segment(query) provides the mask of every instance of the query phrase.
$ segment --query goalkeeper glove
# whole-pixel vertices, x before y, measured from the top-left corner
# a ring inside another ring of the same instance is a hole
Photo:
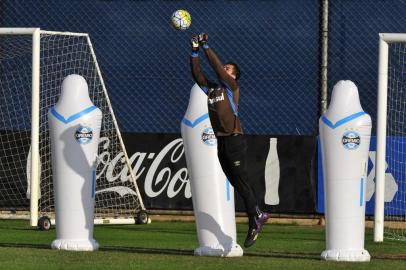
[[[197,35],[192,35],[191,42],[192,52],[196,52],[197,53],[199,49],[199,36]]]
[[[203,33],[199,35],[199,42],[200,46],[204,47],[208,46],[208,34],[204,33]]]

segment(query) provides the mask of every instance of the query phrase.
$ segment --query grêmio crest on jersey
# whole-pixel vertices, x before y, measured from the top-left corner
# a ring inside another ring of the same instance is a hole
[[[224,90],[222,86],[217,86],[216,88],[212,87],[208,89],[208,94],[209,98],[208,99],[208,103],[212,105],[213,104],[222,101],[226,100],[225,99],[224,93],[223,89]],[[211,97],[212,96],[214,97]]]

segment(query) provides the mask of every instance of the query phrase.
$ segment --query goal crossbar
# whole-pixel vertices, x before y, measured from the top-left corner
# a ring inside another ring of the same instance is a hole
[[[51,34],[60,35],[79,36],[88,36],[88,34],[86,33],[67,32],[65,31],[54,31],[42,30],[39,28],[0,28],[0,34],[3,35],[30,35],[34,34],[35,31],[39,31],[41,35],[42,34]]]

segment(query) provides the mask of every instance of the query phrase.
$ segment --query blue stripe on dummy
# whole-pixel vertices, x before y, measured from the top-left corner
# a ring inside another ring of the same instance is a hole
[[[234,115],[238,116],[238,113],[236,111],[236,106],[233,99],[233,93],[227,86],[226,91],[227,89],[227,95],[229,99],[232,110]]]
[[[200,86],[201,89],[206,95],[208,91],[208,88],[203,86]]]
[[[203,121],[207,119],[208,117],[209,119],[209,117],[208,113],[207,113],[203,115],[198,118],[193,122],[192,122],[189,120],[185,118],[182,119],[182,123],[189,127],[193,128]]]
[[[364,183],[364,179],[365,178],[361,177],[360,188],[360,207],[364,206],[363,205],[363,197]]]
[[[66,119],[60,114],[55,110],[55,107],[52,107],[51,110],[51,114],[60,121],[66,124],[78,119],[83,116],[91,112],[96,109],[97,109],[97,107],[93,105],[79,112],[72,115]]]
[[[197,52],[193,52],[191,55],[191,57],[199,57],[199,54]]]
[[[357,118],[367,113],[363,112],[359,112],[354,114],[353,114],[342,119],[338,121],[334,124],[328,119],[323,115],[321,118],[322,122],[328,126],[329,127],[333,129],[334,129]]]
[[[226,200],[229,201],[230,201],[231,197],[230,190],[230,183],[227,177],[226,178]]]
[[[96,176],[96,172],[97,171],[93,170],[92,175],[92,198],[94,198],[95,194],[95,186]]]

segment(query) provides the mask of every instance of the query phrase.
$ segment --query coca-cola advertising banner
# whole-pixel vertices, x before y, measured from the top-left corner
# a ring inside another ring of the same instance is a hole
[[[249,181],[257,195],[258,201],[262,208],[272,212],[283,213],[315,213],[316,207],[316,138],[309,136],[256,136],[246,136],[248,145],[247,162]],[[148,209],[193,210],[192,197],[182,138],[179,134],[124,133],[123,137],[135,176],[146,207]],[[109,193],[110,199],[120,200],[126,196],[136,195],[129,178],[128,172],[123,160],[123,153],[113,150],[109,147],[113,142],[109,138],[101,136],[97,180],[100,185],[96,187],[96,202],[103,203],[105,193]],[[30,190],[30,158],[29,147],[30,141],[29,132],[19,132],[22,142],[19,157],[10,151],[1,159],[4,164],[15,164],[16,159],[27,162],[17,177],[11,178],[8,170],[0,170],[0,187],[9,190],[0,197],[0,205],[8,208],[29,206]],[[44,191],[51,189],[48,182],[51,178],[40,185],[44,189],[39,195],[47,194],[49,200],[53,201],[53,195]],[[239,195],[235,193],[236,211],[244,211],[244,205]],[[50,157],[46,155],[41,157],[42,178],[52,170],[44,170],[45,163]],[[15,200],[15,194],[22,194],[20,200]],[[18,134],[14,132],[7,132],[13,135]]]
[[[247,157],[249,180],[257,196],[259,204],[268,211],[283,213],[315,213],[317,199],[316,172],[316,137],[308,136],[267,136],[247,135],[248,150]],[[179,134],[124,133],[123,137],[132,165],[145,205],[147,209],[193,210],[192,197],[185,157],[182,138]],[[236,193],[236,211],[244,211],[244,206],[241,198]]]

